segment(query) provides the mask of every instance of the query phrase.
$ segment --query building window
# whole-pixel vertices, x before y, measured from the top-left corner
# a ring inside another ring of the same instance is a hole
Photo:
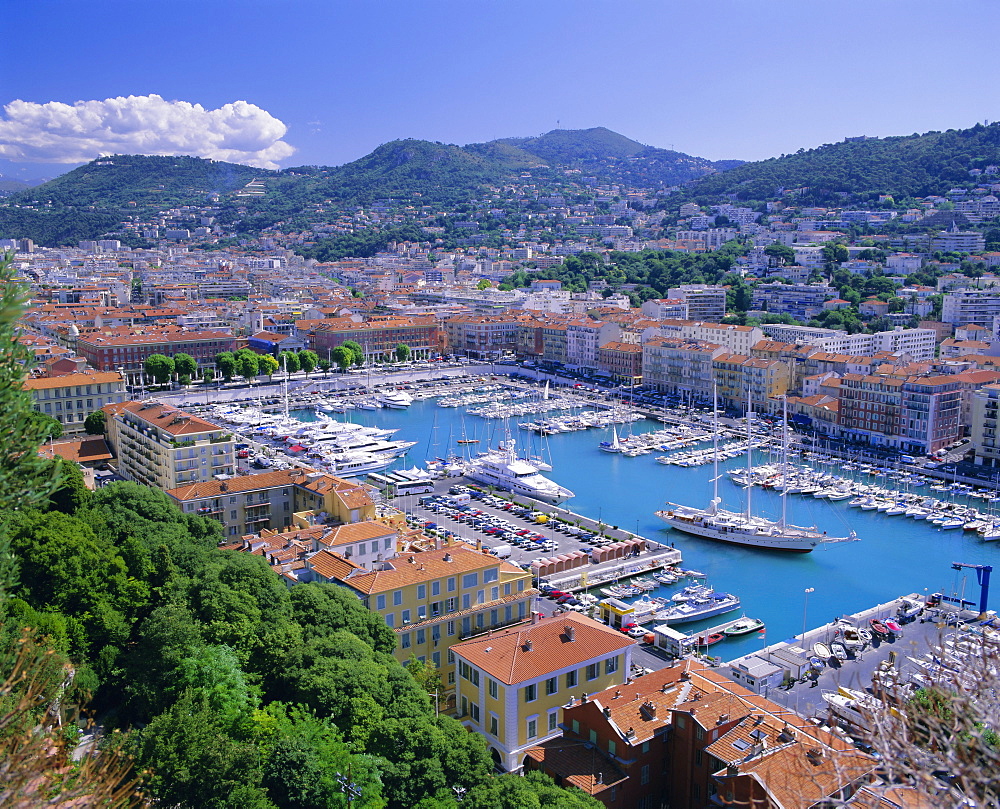
[[[648,764],[642,766],[641,770],[640,779],[640,783],[644,785],[649,783],[650,775],[650,767]]]
[[[599,675],[599,663],[592,663],[587,666],[586,673],[586,677],[588,681],[596,679]]]
[[[644,741],[641,747],[641,752],[644,754],[648,753],[650,748],[650,742],[648,741]]]
[[[393,602],[394,606],[398,606],[402,604],[403,596],[401,589],[393,592]]]
[[[388,627],[395,627],[395,613],[388,613],[385,617],[385,621]]]
[[[455,636],[455,622],[450,620],[447,624],[447,635],[451,636]]]
[[[417,596],[418,600],[422,600],[426,599],[426,584],[419,584],[417,588]]]
[[[527,738],[531,739],[537,736],[537,719],[529,719],[527,722]]]
[[[478,584],[478,573],[475,572],[463,575],[462,580],[462,585],[463,589],[475,588]]]
[[[499,690],[498,686],[498,682],[492,679],[488,679],[488,688],[489,696],[494,699],[498,699]]]
[[[525,698],[525,702],[531,702],[537,700],[537,688],[536,684],[530,684],[525,687],[524,692]]]
[[[440,594],[440,581],[433,581],[431,584],[431,592],[434,597]]]
[[[605,668],[606,674],[612,674],[618,670],[618,656],[605,660]]]
[[[589,739],[592,744],[596,745],[598,741],[598,735],[596,730],[592,729],[589,732]]]
[[[418,629],[416,635],[416,641],[417,645],[424,645],[426,642],[426,633],[425,629]]]
[[[566,688],[572,688],[576,686],[578,682],[578,672],[575,670],[566,673]]]
[[[455,577],[449,577],[447,580],[447,592],[454,592],[456,588],[456,581]]]
[[[498,730],[498,718],[495,714],[491,714],[490,718],[489,731],[490,734],[496,737],[499,735]]]
[[[573,718],[572,723],[572,730],[574,734],[579,734],[580,727],[579,725],[579,721]]]
[[[386,607],[386,598],[385,594],[378,594],[376,598],[376,610],[384,610]]]
[[[403,609],[402,612],[402,620],[403,624],[410,623],[411,617],[411,611],[408,609]]]
[[[457,601],[455,597],[451,597],[446,600],[446,612],[451,612],[456,610],[457,606]]]
[[[609,739],[608,744],[608,751],[609,755],[614,756],[616,755],[616,742]]]
[[[406,632],[402,634],[401,643],[401,648],[405,649],[410,648],[411,644],[411,632]]]
[[[558,711],[553,711],[548,714],[548,731],[553,732],[557,729],[558,721]]]
[[[558,689],[558,677],[550,677],[545,682],[545,691],[546,695],[551,695],[557,693]]]

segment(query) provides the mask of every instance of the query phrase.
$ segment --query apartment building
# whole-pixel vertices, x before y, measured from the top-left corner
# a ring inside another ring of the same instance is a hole
[[[642,347],[642,371],[644,384],[654,386],[659,391],[704,401],[710,400],[712,392],[712,360],[727,351],[722,346],[708,342],[668,337],[655,337],[645,342]]]
[[[762,283],[755,286],[752,293],[751,308],[757,310],[763,310],[773,314],[787,314],[799,320],[810,320],[823,310],[823,304],[827,299],[836,297],[836,290],[825,283],[817,284]]]
[[[109,441],[118,459],[118,471],[124,478],[165,490],[176,489],[183,484],[208,481],[219,475],[233,476],[234,472],[234,440],[232,435],[218,426],[173,407],[150,401],[130,401],[119,404],[105,405],[103,409],[107,415],[106,430]]]
[[[713,359],[713,377],[720,405],[742,409],[747,407],[748,398],[757,412],[763,412],[774,404],[770,401],[787,394],[791,377],[789,364],[783,361],[757,358],[739,354],[720,354]]]
[[[561,734],[561,711],[571,696],[583,697],[623,683],[631,671],[632,640],[618,632],[589,618],[571,612],[529,624],[464,641],[453,646],[457,686],[457,715],[468,729],[484,737],[497,764],[505,770],[513,772],[522,770],[528,749]]]
[[[983,387],[974,393],[972,407],[971,443],[976,464],[992,468],[1000,467],[1000,439],[998,439],[998,406],[1000,406],[1000,384],[990,384]]]
[[[954,326],[977,325],[987,329],[989,334],[993,334],[995,318],[1000,317],[1000,295],[996,289],[988,288],[984,289],[961,289],[945,293],[943,297],[941,320]]]
[[[754,693],[699,662],[685,661],[573,702],[563,710],[563,735],[528,750],[527,768],[542,770],[556,779],[579,787],[610,809],[657,809],[661,807],[734,806],[786,807],[823,805],[824,800],[848,797],[871,781],[877,761],[855,749],[847,740]]]
[[[622,329],[618,323],[601,321],[588,318],[577,318],[568,322],[566,326],[566,345],[567,361],[568,365],[586,368],[593,368],[597,366],[598,347],[605,344],[618,341],[621,337]]]
[[[34,410],[57,419],[63,426],[66,435],[78,434],[84,432],[84,422],[90,413],[107,405],[124,402],[126,398],[124,377],[116,371],[102,372],[85,370],[56,376],[35,377],[24,380],[23,387],[31,394]]]
[[[701,321],[718,322],[726,315],[727,290],[721,286],[698,284],[688,284],[667,290],[667,299],[681,300],[686,303],[688,310],[687,319]]]
[[[220,352],[234,350],[234,337],[224,332],[183,329],[165,329],[147,333],[137,333],[134,329],[123,327],[119,329],[82,334],[75,338],[76,349],[91,366],[101,371],[123,370],[134,375],[141,371],[146,359],[153,354],[172,356],[179,353],[186,353],[193,357],[200,365],[214,367],[214,356]]]
[[[447,351],[479,359],[494,358],[505,352],[515,352],[517,345],[517,332],[518,326],[515,318],[505,315],[478,316],[474,315],[458,315],[442,321]]]
[[[308,324],[305,336],[308,346],[322,358],[329,358],[333,349],[348,341],[353,341],[362,346],[366,361],[379,360],[391,354],[399,344],[410,346],[412,359],[426,359],[439,353],[443,347],[442,336],[437,320],[433,316],[418,317],[377,316],[360,323],[352,317],[334,318],[315,321],[300,321]]]
[[[532,601],[538,591],[532,587],[532,575],[519,567],[462,544],[451,544],[433,549],[396,554],[382,549],[385,557],[362,568],[357,553],[350,559],[339,553],[318,554],[309,559],[309,565],[319,579],[342,585],[356,594],[369,609],[381,615],[397,636],[396,657],[403,663],[413,656],[442,670],[449,690],[454,688],[456,679],[450,650],[461,641],[477,636],[497,637],[496,630],[530,620]]]
[[[295,523],[293,515],[309,511],[316,516],[315,522],[325,525],[336,523],[354,524],[375,519],[375,505],[367,489],[358,483],[315,472],[308,473],[300,469],[288,469],[235,477],[227,480],[209,480],[192,483],[165,491],[183,511],[213,518],[222,523],[225,535],[231,537],[290,527]]]
[[[658,320],[668,319],[689,320],[688,303],[682,299],[668,299],[656,299],[643,302],[640,308],[642,314],[647,317]]]
[[[606,372],[616,381],[629,384],[642,381],[642,365],[643,349],[641,345],[615,341],[603,345],[598,348],[596,367]]]

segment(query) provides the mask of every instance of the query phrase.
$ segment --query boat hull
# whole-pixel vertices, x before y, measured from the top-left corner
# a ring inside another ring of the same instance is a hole
[[[656,511],[657,516],[673,528],[688,534],[729,544],[795,553],[810,553],[821,542],[817,539],[807,538],[790,538],[785,535],[771,535],[752,529],[735,526],[731,529],[705,523],[679,516],[673,511]]]

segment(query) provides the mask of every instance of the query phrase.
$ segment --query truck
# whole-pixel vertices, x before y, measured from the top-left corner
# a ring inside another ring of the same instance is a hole
[[[513,549],[512,545],[508,544],[501,544],[490,549],[490,553],[500,559],[505,559],[510,557]]]
[[[471,503],[471,495],[467,493],[459,493],[450,495],[451,501],[457,505],[462,505]]]

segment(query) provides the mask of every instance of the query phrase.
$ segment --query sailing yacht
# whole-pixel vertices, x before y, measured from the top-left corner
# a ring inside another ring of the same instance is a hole
[[[708,508],[700,508],[667,502],[667,508],[656,512],[657,516],[673,528],[689,534],[732,544],[790,552],[809,553],[821,544],[856,540],[857,536],[852,530],[847,537],[830,537],[824,532],[791,524],[786,521],[786,490],[781,493],[782,511],[781,519],[776,521],[755,515],[751,512],[751,498],[752,484],[747,487],[747,507],[745,512],[733,512],[722,508],[718,490],[718,413],[716,392],[713,388],[713,496]],[[787,406],[786,402],[783,433],[784,467],[787,468]],[[748,407],[747,420],[748,446],[751,439],[752,407],[748,391]],[[752,453],[747,449],[748,479]]]

